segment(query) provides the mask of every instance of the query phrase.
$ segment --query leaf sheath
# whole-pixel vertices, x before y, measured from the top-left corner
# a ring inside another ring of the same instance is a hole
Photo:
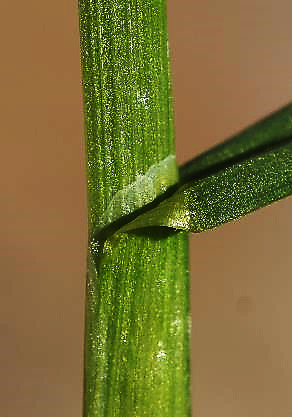
[[[84,417],[166,417],[185,417],[190,415],[189,362],[189,324],[187,235],[183,232],[178,234],[157,232],[144,236],[130,236],[125,234],[107,242],[94,241],[94,234],[110,221],[153,200],[162,192],[178,180],[173,139],[172,103],[170,91],[169,63],[165,0],[79,0],[81,51],[83,79],[85,121],[87,141],[89,232],[89,246],[86,306],[84,407]],[[157,172],[165,178],[162,183],[154,179]]]

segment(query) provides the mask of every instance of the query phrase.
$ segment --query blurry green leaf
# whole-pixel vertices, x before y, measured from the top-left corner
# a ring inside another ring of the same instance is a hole
[[[292,104],[289,104],[240,132],[229,139],[223,142],[194,158],[180,167],[180,176],[181,182],[185,182],[190,179],[206,176],[223,168],[252,157],[263,152],[268,149],[288,140],[292,135]]]

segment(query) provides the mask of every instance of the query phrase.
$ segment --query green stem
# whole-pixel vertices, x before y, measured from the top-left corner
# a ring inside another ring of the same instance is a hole
[[[190,416],[189,377],[189,321],[187,239],[185,232],[175,233],[156,230],[148,234],[120,235],[107,242],[93,242],[93,236],[106,225],[152,201],[178,180],[174,154],[172,108],[170,92],[168,47],[165,2],[161,0],[79,0],[82,69],[83,73],[84,103],[87,142],[89,227],[89,250],[88,263],[85,352],[84,417]]]

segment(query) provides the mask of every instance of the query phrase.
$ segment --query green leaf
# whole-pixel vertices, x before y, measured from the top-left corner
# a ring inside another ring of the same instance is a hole
[[[176,191],[170,196],[166,194],[158,206],[147,211],[128,224],[121,228],[121,232],[141,228],[156,226],[164,226],[192,232],[201,232],[231,221],[292,194],[292,107],[288,106],[266,119],[260,122],[223,144],[200,156],[181,168],[182,179]]]
[[[189,179],[202,177],[225,167],[244,160],[263,152],[269,148],[275,146],[288,139],[292,136],[292,103],[284,107],[252,125],[229,139],[208,150],[181,166],[179,171],[180,177],[180,182],[185,182]]]

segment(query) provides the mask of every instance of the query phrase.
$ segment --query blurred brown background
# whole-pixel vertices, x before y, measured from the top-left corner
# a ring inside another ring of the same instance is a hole
[[[63,0],[44,2],[29,0],[25,2],[2,2],[1,7],[1,193],[0,220],[1,274],[0,415],[4,417],[81,417],[83,312],[86,240],[85,188],[82,108],[80,76],[77,3]],[[285,200],[237,222],[208,233],[191,237],[191,247],[193,343],[192,347],[193,417],[292,417],[292,338],[290,330],[292,313],[291,200]],[[169,5],[169,20],[174,82],[178,158],[181,162],[213,145],[291,100],[292,86],[292,3],[287,0],[263,0],[179,1],[170,0]]]

